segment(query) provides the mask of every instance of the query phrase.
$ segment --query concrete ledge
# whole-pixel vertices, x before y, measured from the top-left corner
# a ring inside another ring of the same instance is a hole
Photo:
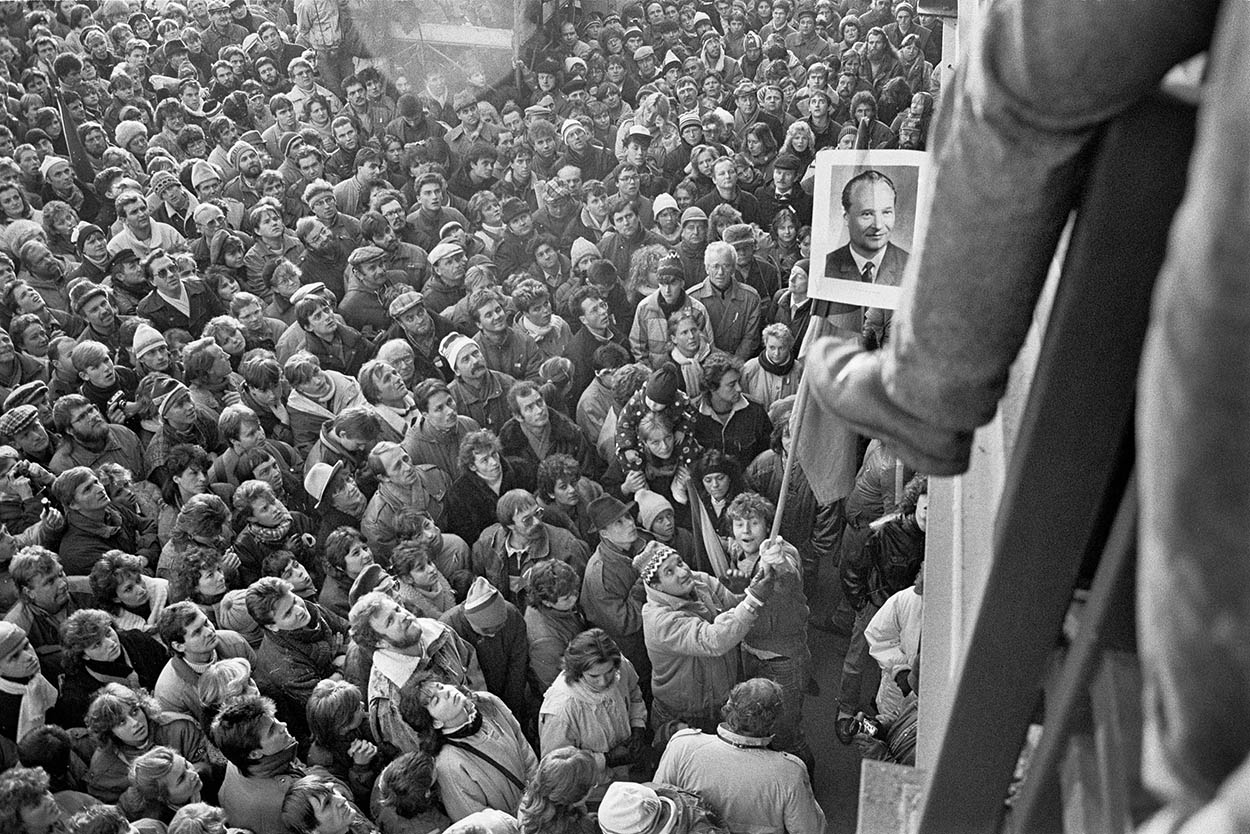
[[[918,822],[919,805],[926,776],[923,770],[892,763],[865,759],[861,764],[861,781],[859,797],[857,834],[911,834]]]

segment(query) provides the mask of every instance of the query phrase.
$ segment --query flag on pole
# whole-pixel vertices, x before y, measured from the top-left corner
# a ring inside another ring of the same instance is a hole
[[[77,179],[86,187],[91,187],[94,181],[95,173],[92,167],[78,133],[79,125],[70,118],[64,103],[63,97],[59,95],[55,87],[50,87],[53,95],[61,122],[63,135],[65,139],[68,159]]]
[[[822,504],[830,504],[849,495],[854,486],[858,468],[857,435],[843,420],[811,400],[812,373],[807,353],[820,337],[824,322],[824,302],[813,300],[812,319],[799,353],[804,360],[804,369],[799,392],[792,412],[790,429],[793,454],[801,468],[817,501]]]
[[[715,529],[715,525],[697,493],[693,484],[688,484],[688,498],[692,516],[696,553],[702,563],[711,568],[711,573],[719,579],[723,579],[728,569],[728,560],[723,543]]]

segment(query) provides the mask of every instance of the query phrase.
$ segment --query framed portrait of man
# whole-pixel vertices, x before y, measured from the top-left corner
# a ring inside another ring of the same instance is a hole
[[[887,334],[891,312],[898,307],[899,288],[917,236],[916,208],[928,168],[928,155],[911,151],[826,149],[817,154],[816,164],[811,262],[808,293],[811,298],[830,302],[828,321],[834,330],[883,341]]]

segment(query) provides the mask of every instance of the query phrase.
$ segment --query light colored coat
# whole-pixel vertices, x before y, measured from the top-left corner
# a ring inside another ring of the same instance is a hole
[[[878,713],[887,717],[896,715],[902,705],[903,694],[894,678],[901,671],[911,671],[918,656],[923,615],[923,598],[913,586],[893,594],[872,618],[865,630],[865,637],[871,654],[881,668],[881,679],[877,696]]]
[[[516,815],[523,792],[492,765],[467,751],[445,744],[435,758],[435,770],[443,804],[448,816],[457,821],[473,813],[492,808]],[[537,768],[537,757],[522,733],[520,725],[500,699],[487,692],[477,692],[477,707],[483,718],[481,729],[477,733],[461,741],[488,755],[505,768],[524,784],[528,783]]]
[[[652,666],[652,696],[675,712],[705,713],[719,708],[738,679],[739,645],[758,618],[760,605],[751,597],[734,595],[714,577],[695,570],[693,598],[676,597],[647,584],[646,589],[647,601],[642,609],[643,629],[647,650]]]
[[[570,746],[593,753],[600,770],[606,768],[605,755],[613,748],[628,742],[633,728],[646,727],[647,713],[638,681],[638,675],[627,658],[622,657],[619,673],[613,686],[604,692],[596,692],[583,682],[569,683],[564,674],[558,675],[546,693],[539,714],[539,732],[543,756],[560,747]]]

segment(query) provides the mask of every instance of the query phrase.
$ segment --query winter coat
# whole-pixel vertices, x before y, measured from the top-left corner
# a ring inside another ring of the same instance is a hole
[[[498,433],[503,425],[512,416],[506,395],[509,388],[517,380],[508,374],[488,369],[481,392],[470,389],[459,377],[448,386],[456,402],[457,412],[474,420],[481,427]]]
[[[353,379],[335,371],[329,370],[323,372],[332,380],[333,390],[329,403],[324,405],[310,399],[297,391],[292,391],[288,397],[287,406],[296,448],[300,453],[305,453],[318,440],[322,424],[350,406],[366,404],[358,383]]]
[[[646,598],[639,575],[633,568],[632,559],[642,550],[643,542],[636,542],[627,554],[609,543],[601,540],[587,566],[580,593],[580,603],[588,624],[602,628],[617,644],[624,656],[629,659],[644,681],[644,689],[649,685],[651,665],[644,640],[642,611]]]
[[[417,466],[418,480],[411,488],[393,487],[388,484],[381,484],[367,506],[359,528],[374,550],[387,559],[397,543],[396,524],[401,514],[410,509],[424,512],[439,526],[445,523],[445,499],[451,482],[449,476],[437,467],[423,464]]]
[[[576,607],[568,611],[561,611],[536,603],[532,602],[526,609],[524,616],[529,646],[529,663],[531,674],[540,692],[545,692],[560,673],[564,653],[573,637],[587,629],[587,623]]]
[[[531,707],[528,637],[524,619],[515,606],[506,602],[506,618],[504,624],[496,634],[488,638],[481,635],[471,627],[465,615],[463,603],[450,608],[441,616],[440,621],[451,627],[463,640],[473,647],[488,691],[501,699],[519,720],[525,720],[530,713]]]
[[[845,554],[841,572],[842,587],[846,598],[853,608],[860,610],[870,602],[879,607],[892,595],[910,586],[915,580],[925,554],[925,534],[916,523],[914,514],[890,519],[870,533],[859,553]]]
[[[654,779],[697,793],[722,819],[732,821],[734,834],[825,834],[826,817],[815,799],[807,770],[801,760],[792,754],[768,749],[769,739],[748,737],[734,733],[722,724],[714,736],[695,729],[684,729],[674,734],[660,762]]]
[[[317,684],[338,671],[332,662],[346,645],[347,621],[315,603],[305,602],[312,621],[308,626],[294,631],[277,631],[262,627],[263,639],[256,653],[257,660],[254,677],[262,692],[276,701],[280,713],[290,722],[295,721],[290,730],[299,738],[306,729],[304,715],[307,702]]]
[[[409,428],[402,444],[416,465],[427,464],[436,466],[454,480],[460,477],[463,473],[458,461],[460,441],[470,432],[478,430],[479,426],[473,419],[465,416],[458,416],[456,427],[445,433],[439,432],[429,425],[426,417],[420,416]]]
[[[668,361],[672,345],[668,328],[668,317],[659,304],[659,289],[643,298],[637,306],[629,336],[631,349],[634,355],[645,361],[653,368],[658,368]],[[713,342],[713,334],[706,307],[699,300],[686,296],[681,309],[690,308],[708,343]]]
[[[601,467],[598,457],[577,426],[570,418],[552,408],[548,410],[549,416],[548,456],[555,454],[563,454],[573,457],[579,464],[583,473],[592,478],[596,477]],[[545,458],[538,455],[530,441],[518,417],[512,417],[501,427],[499,438],[503,452],[519,475],[523,488],[532,492],[536,490],[536,476],[538,467]]]
[[[638,675],[627,658],[622,658],[619,672],[613,685],[606,692],[596,692],[580,680],[571,684],[563,673],[558,675],[544,696],[539,715],[539,729],[541,752],[545,755],[560,747],[570,746],[593,753],[596,763],[601,770],[607,767],[605,757],[612,749],[629,741],[632,729],[646,727],[647,712],[639,686]]]
[[[502,476],[498,494],[492,490],[483,479],[473,472],[465,471],[456,479],[448,493],[447,504],[455,509],[448,519],[449,529],[467,542],[476,543],[484,530],[497,522],[497,499],[510,490],[521,487],[520,476],[506,459],[502,459]]]
[[[189,715],[171,712],[162,712],[149,721],[149,739],[151,746],[164,745],[183,755],[192,766],[207,764],[207,742],[198,722]],[[104,802],[115,803],[129,785],[129,762],[123,759],[116,749],[110,746],[98,748],[93,754],[87,775],[87,784],[89,793]]]
[[[423,749],[423,739],[404,721],[399,708],[399,691],[415,671],[428,670],[444,683],[467,686],[472,689],[483,689],[484,683],[474,650],[447,625],[429,618],[418,618],[422,629],[422,654],[418,657],[403,655],[392,650],[374,650],[366,688],[371,732],[374,738],[388,743],[402,752],[414,752]]]
[[[122,649],[134,672],[125,680],[93,675],[81,661],[67,669],[57,684],[58,696],[51,720],[66,728],[83,726],[87,710],[96,691],[108,683],[116,681],[135,688],[141,688],[152,691],[168,659],[166,648],[154,637],[141,631],[117,629],[117,633]]]
[[[575,569],[580,577],[584,574],[589,556],[587,546],[564,529],[542,522],[542,532],[527,546],[525,555],[519,564],[510,564],[507,543],[509,532],[503,525],[495,523],[484,530],[472,548],[472,572],[484,577],[518,608],[524,609],[529,570],[538,562],[549,559],[565,562]]]
[[[652,695],[675,713],[705,714],[719,708],[739,678],[739,644],[758,619],[760,606],[753,598],[734,595],[713,576],[696,571],[691,598],[670,595],[651,585],[645,586],[647,601],[642,610],[643,632],[652,668]]]
[[[523,791],[495,767],[479,757],[445,741],[435,760],[436,779],[445,810],[453,820],[459,820],[477,811],[492,808],[516,815]],[[527,784],[537,768],[537,759],[518,722],[499,699],[487,692],[478,692],[476,706],[483,719],[481,729],[472,736],[456,740],[456,744],[470,746],[488,755],[523,784]]]
[[[166,663],[151,692],[167,711],[184,713],[191,716],[198,722],[203,718],[203,706],[198,694],[198,685],[201,675],[187,664],[181,656],[174,656]],[[244,637],[235,631],[217,629],[218,645],[213,656],[214,661],[231,657],[243,657],[251,663],[253,669],[257,669],[257,656]]]
[[[923,597],[913,585],[892,595],[870,620],[864,632],[869,651],[882,670],[876,701],[879,714],[891,720],[901,709],[904,696],[895,679],[899,672],[910,671],[918,660],[923,616]]]
[[[727,423],[723,423],[714,414],[705,394],[695,401],[694,439],[704,448],[715,448],[734,458],[744,470],[757,456],[768,448],[773,426],[764,407],[741,396],[735,404]]]

